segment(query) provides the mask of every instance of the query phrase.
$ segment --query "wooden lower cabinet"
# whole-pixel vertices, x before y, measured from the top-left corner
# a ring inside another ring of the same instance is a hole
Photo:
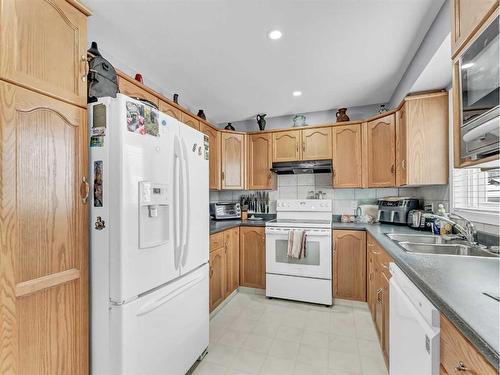
[[[445,316],[441,314],[440,325],[440,352],[441,374],[447,374],[451,375],[459,373],[465,375],[493,375],[498,373],[472,345],[467,338],[465,338]]]
[[[229,296],[232,293],[238,288],[239,284],[239,231],[239,227],[238,227],[223,231],[224,239],[224,245],[226,261],[226,284],[225,297]]]
[[[389,298],[389,281],[391,276],[389,270],[389,263],[394,261],[377,242],[368,234],[367,243],[367,251],[368,261],[367,270],[368,276],[367,281],[368,303],[374,322],[387,366],[389,362],[389,332],[390,328],[389,317],[390,317],[389,310],[390,303]]]
[[[334,297],[338,298],[362,301],[366,301],[366,233],[363,231],[347,230],[333,230],[334,249],[333,270],[333,285]]]
[[[255,288],[265,289],[266,284],[265,263],[265,227],[240,227],[240,285],[243,286]]]
[[[86,110],[81,108],[17,86],[0,81],[0,196],[0,354],[0,374],[88,374],[88,209],[84,182],[88,173],[87,154],[88,150]]]
[[[225,247],[220,248],[210,252],[209,257],[209,310],[211,311],[215,308],[221,303],[222,303],[226,296],[226,264]]]

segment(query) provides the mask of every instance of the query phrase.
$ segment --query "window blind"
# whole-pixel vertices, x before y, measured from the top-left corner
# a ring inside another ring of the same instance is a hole
[[[453,169],[453,202],[454,208],[461,209],[474,210],[488,212],[499,212],[500,208],[500,169],[495,169],[483,170],[479,168],[472,168],[468,169]]]

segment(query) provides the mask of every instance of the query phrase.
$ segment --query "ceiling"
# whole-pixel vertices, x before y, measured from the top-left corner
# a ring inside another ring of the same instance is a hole
[[[101,50],[112,62],[128,73],[141,72],[147,84],[169,97],[174,92],[180,93],[180,103],[195,111],[203,107],[209,120],[215,123],[243,120],[265,111],[269,117],[304,112],[310,112],[346,106],[351,107],[388,101],[444,0],[177,0],[85,0],[94,13],[89,20],[89,41],[96,40]],[[267,38],[267,32],[276,28],[283,32],[282,40],[274,41]],[[303,96],[292,97],[293,90],[302,90]]]

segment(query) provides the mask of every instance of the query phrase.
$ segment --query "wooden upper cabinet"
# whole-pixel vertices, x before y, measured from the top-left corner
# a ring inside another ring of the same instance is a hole
[[[241,190],[245,188],[245,138],[244,134],[240,134],[228,132],[222,132],[221,137],[221,189],[236,189]]]
[[[221,188],[220,169],[220,147],[221,137],[220,132],[213,128],[201,122],[200,125],[200,131],[204,133],[208,137],[209,145],[209,188],[213,190],[218,190]]]
[[[440,325],[440,357],[441,367],[446,373],[451,375],[455,374],[474,375],[494,375],[499,372],[475,349],[467,338],[463,336],[449,320],[445,316],[441,314]]]
[[[366,232],[362,231],[344,230],[333,230],[333,240],[335,245],[333,274],[334,276],[333,284],[334,296],[338,298],[362,301],[366,301]]]
[[[248,137],[248,189],[273,189],[275,185],[275,175],[270,170],[272,167],[272,133],[265,133],[261,134],[253,134]]]
[[[240,285],[255,288],[265,289],[266,284],[265,263],[265,227],[240,227]]]
[[[457,53],[475,33],[479,28],[487,17],[498,7],[498,0],[451,0],[451,33],[452,55],[454,57]]]
[[[404,104],[396,113],[396,172],[396,186],[402,186],[407,185],[408,181],[408,176],[407,141],[407,108]]]
[[[0,60],[0,78],[7,80],[52,96],[64,101],[86,107],[87,103],[87,84],[86,80],[87,68],[87,15],[91,14],[82,6],[80,11],[65,0],[41,1],[11,0],[1,0],[0,5],[0,43],[1,47]]]
[[[10,84],[0,81],[0,159],[2,202],[0,209],[1,256],[0,287],[7,292],[0,294],[0,320],[3,327],[0,331],[0,372],[18,374],[88,374],[88,208],[83,199],[85,191],[82,179],[88,175],[86,109]],[[50,4],[40,8],[40,1],[20,2],[16,5],[27,18],[32,14],[23,8],[33,8],[32,22],[40,26],[39,18],[48,22],[60,21],[52,13]],[[4,10],[17,2],[7,1],[2,4]],[[59,60],[58,67],[64,71]],[[38,33],[43,33],[46,25]]]
[[[301,156],[301,130],[293,130],[289,131],[277,132],[273,133],[273,162],[280,162],[293,161],[300,160]]]
[[[448,135],[449,122],[448,117],[448,94],[443,92],[406,97],[402,107],[396,114],[396,186],[409,185],[435,185],[448,183],[449,148]]]
[[[200,121],[196,118],[184,112],[181,112],[181,119],[180,121],[189,126],[197,130],[201,129],[200,128]]]
[[[181,117],[182,111],[174,106],[165,101],[160,99],[159,102],[159,110],[164,113],[180,121],[181,121],[182,117],[182,115]]]
[[[125,79],[123,73],[118,76],[118,84],[120,93],[133,98],[146,100],[154,104],[159,108],[159,101],[158,97],[154,95],[142,87],[140,83],[135,81],[128,77]]]
[[[368,187],[390,187],[395,186],[395,114],[390,115],[368,122],[365,127],[366,135],[366,163],[367,181]]]
[[[224,238],[224,244],[226,259],[226,285],[225,296],[227,297],[239,287],[239,236],[240,228],[236,227],[223,232]]]
[[[354,124],[352,125],[336,126],[332,127],[333,185],[336,188],[354,188],[362,186],[362,143],[361,124]]]
[[[215,308],[225,299],[226,295],[226,261],[225,248],[223,247],[209,253],[209,310],[211,311]]]
[[[332,144],[331,127],[326,127],[324,128],[319,128],[305,129],[301,131],[302,153],[301,160],[311,160],[332,159]]]

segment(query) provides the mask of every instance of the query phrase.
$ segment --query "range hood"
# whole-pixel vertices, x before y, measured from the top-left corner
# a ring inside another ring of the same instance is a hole
[[[279,175],[284,174],[300,174],[323,173],[332,173],[332,161],[328,159],[326,160],[297,161],[291,162],[276,162],[272,163],[271,171]]]

